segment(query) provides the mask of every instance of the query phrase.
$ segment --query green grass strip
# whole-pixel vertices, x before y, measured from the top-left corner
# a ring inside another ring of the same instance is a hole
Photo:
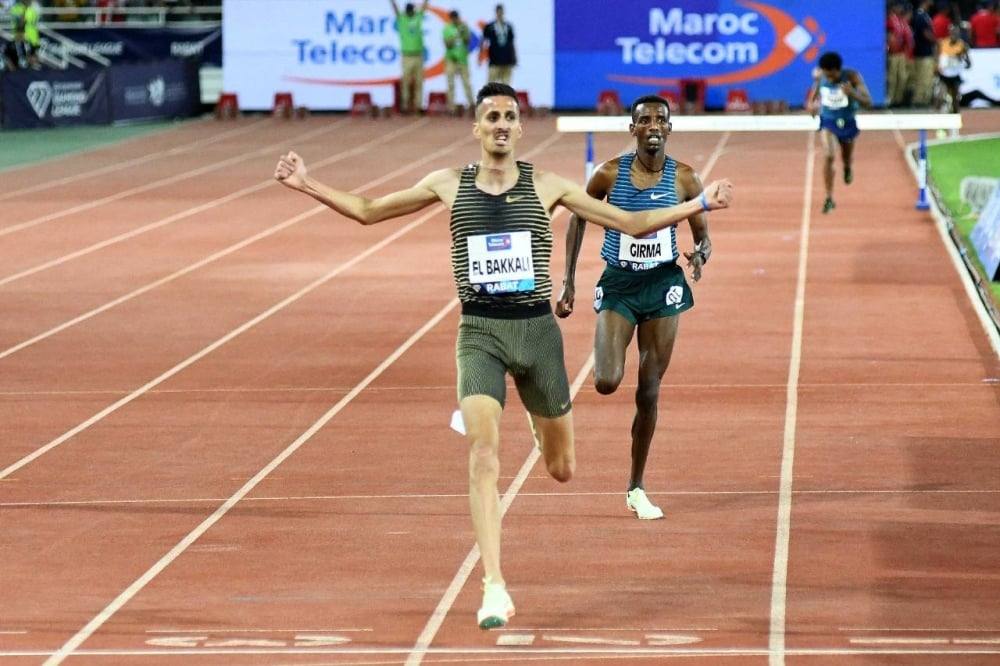
[[[989,138],[978,140],[968,140],[936,145],[928,147],[929,176],[940,196],[947,213],[951,216],[968,253],[973,259],[980,273],[985,275],[985,270],[969,239],[976,222],[976,216],[961,199],[960,186],[962,179],[968,176],[1000,177],[1000,138]],[[990,282],[994,302],[1000,307],[1000,282]]]

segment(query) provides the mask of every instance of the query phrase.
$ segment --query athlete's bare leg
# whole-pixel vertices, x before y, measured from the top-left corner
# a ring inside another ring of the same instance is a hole
[[[500,403],[493,397],[482,395],[465,397],[460,403],[460,407],[470,448],[469,474],[470,484],[470,506],[476,539],[480,550],[486,579],[496,583],[504,584],[500,563],[501,517],[497,485],[499,473],[499,427],[502,410]]]
[[[638,387],[635,395],[636,411],[632,427],[632,463],[629,489],[643,486],[643,476],[651,442],[657,422],[659,392],[661,381],[670,361],[679,325],[679,315],[654,319],[638,324],[638,342],[640,358]]]
[[[840,143],[841,149],[841,154],[844,171],[844,177],[845,183],[850,184],[853,179],[853,173],[852,171],[854,147],[856,139],[854,140]]]
[[[575,451],[572,412],[558,417],[546,417],[529,414],[529,420],[536,443],[540,449],[548,472],[554,479],[560,482],[566,482],[571,479],[575,471]]]
[[[824,181],[826,192],[826,199],[823,206],[823,213],[827,213],[834,208],[833,195],[834,174],[835,176],[834,164],[836,156],[836,148],[838,141],[832,132],[824,129],[820,133],[822,143],[824,152]]]
[[[607,395],[615,392],[623,379],[626,351],[634,333],[635,325],[623,316],[612,310],[603,310],[598,314],[594,350],[595,355],[594,378],[595,388],[599,393]]]

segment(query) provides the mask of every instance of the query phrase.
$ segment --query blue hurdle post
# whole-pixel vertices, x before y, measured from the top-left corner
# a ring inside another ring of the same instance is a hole
[[[918,172],[919,188],[918,199],[915,206],[917,210],[928,210],[930,207],[927,192],[927,159],[926,130],[922,129],[919,132],[918,165]]]
[[[594,171],[594,137],[593,132],[586,132],[585,169],[585,183],[588,183]]]

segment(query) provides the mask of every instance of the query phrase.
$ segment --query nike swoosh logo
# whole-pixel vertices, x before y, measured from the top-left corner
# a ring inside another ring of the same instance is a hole
[[[663,193],[658,195],[654,193],[651,193],[650,198],[652,200],[658,200],[668,196],[668,193]]]
[[[508,195],[506,198],[506,203],[514,203],[524,198],[525,195],[513,196]]]

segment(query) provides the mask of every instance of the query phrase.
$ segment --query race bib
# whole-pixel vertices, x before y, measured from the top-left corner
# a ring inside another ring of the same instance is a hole
[[[635,238],[624,233],[620,234],[619,259],[623,266],[628,265],[634,270],[641,270],[648,269],[665,262],[673,259],[671,236],[669,230],[664,230],[639,238]]]
[[[531,248],[531,233],[527,231],[514,232],[468,236],[467,241],[469,264],[469,281],[475,291],[484,291],[489,294],[499,294],[531,291],[536,287]]]
[[[847,107],[849,103],[849,98],[842,88],[838,87],[830,87],[822,86],[820,89],[820,97],[822,106],[832,109],[838,109]]]

